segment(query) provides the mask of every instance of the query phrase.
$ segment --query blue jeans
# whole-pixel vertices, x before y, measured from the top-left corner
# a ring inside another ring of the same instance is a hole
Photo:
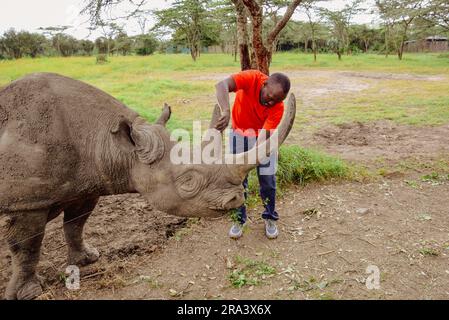
[[[279,218],[278,214],[275,210],[276,190],[276,185],[275,166],[277,158],[277,153],[273,153],[267,163],[261,164],[257,167],[257,172],[260,188],[260,196],[264,204],[265,210],[262,214],[262,219],[269,219],[277,221]],[[230,139],[230,143],[231,153],[235,154],[247,151],[255,145],[256,141],[256,137],[249,137],[243,136],[231,130]],[[247,215],[246,206],[244,205],[237,209],[238,217],[241,224],[245,223],[247,219]],[[243,187],[245,188],[245,199],[247,199],[248,177],[246,177],[243,183]]]

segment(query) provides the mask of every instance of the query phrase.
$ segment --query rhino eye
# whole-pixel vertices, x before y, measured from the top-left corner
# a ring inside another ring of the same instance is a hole
[[[204,178],[200,173],[196,172],[187,172],[176,179],[176,184],[178,191],[179,195],[183,198],[187,199],[196,196],[198,192],[202,189],[204,182]]]

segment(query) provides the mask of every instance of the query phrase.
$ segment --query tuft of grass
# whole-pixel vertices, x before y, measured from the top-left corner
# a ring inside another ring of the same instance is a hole
[[[278,169],[276,174],[277,182],[280,192],[282,192],[282,189],[292,184],[304,185],[309,182],[316,181],[320,182],[331,179],[342,179],[349,178],[352,172],[350,167],[343,161],[335,157],[330,156],[318,151],[302,148],[296,145],[282,146],[279,153]],[[255,195],[258,191],[257,173],[254,171],[249,174],[249,195]],[[252,199],[249,199],[247,203],[252,204]]]
[[[422,248],[418,251],[424,256],[431,256],[435,257],[440,255],[440,253],[436,250],[432,248]]]
[[[277,183],[277,189],[278,195],[282,195],[284,189],[293,184],[304,185],[310,182],[321,182],[332,179],[351,179],[360,174],[358,169],[350,166],[343,161],[337,158],[318,151],[302,148],[296,145],[291,145],[287,146],[281,146],[279,154],[278,168],[276,173]],[[259,185],[256,170],[253,170],[248,177],[248,197],[246,204],[251,207],[259,203]]]
[[[156,279],[152,277],[146,276],[140,276],[140,280],[145,282],[148,283],[149,287],[153,289],[158,289],[163,287],[163,285]]]
[[[229,281],[234,288],[241,288],[245,286],[254,286],[258,285],[263,284],[263,280],[268,276],[276,274],[276,269],[270,265],[263,261],[259,261],[241,257],[237,256],[235,259],[236,265],[234,269],[230,273],[228,276]]]
[[[346,178],[349,174],[349,168],[343,161],[339,159],[314,150],[305,149],[295,145],[283,146],[280,148],[279,163],[277,175],[278,181],[280,185],[287,185],[292,183],[299,184],[303,184],[312,181],[322,181],[334,178]]]

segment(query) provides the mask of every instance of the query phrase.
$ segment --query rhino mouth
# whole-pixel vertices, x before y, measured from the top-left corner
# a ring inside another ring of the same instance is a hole
[[[211,206],[207,208],[214,211],[224,212],[229,211],[229,210],[222,207],[219,207]]]

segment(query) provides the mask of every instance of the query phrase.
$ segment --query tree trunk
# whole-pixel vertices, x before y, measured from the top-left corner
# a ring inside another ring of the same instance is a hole
[[[196,62],[197,56],[197,54],[196,49],[194,44],[191,44],[189,50],[190,48],[190,53],[192,58],[194,62]]]
[[[237,62],[237,55],[239,47],[238,44],[237,37],[234,42],[234,62]]]
[[[285,26],[302,0],[293,0],[288,7],[283,17],[274,27],[269,34],[266,42],[267,46],[265,46],[262,35],[263,23],[263,12],[262,8],[256,0],[241,0],[248,10],[251,16],[253,29],[252,30],[252,42],[257,62],[257,68],[262,72],[269,75],[269,68],[274,44],[279,33]]]
[[[237,40],[236,49],[238,46],[240,57],[241,69],[242,71],[246,70],[251,69],[251,62],[248,42],[249,42],[248,38],[247,21],[247,17],[246,8],[241,0],[232,0],[233,3],[236,9],[237,17]]]
[[[255,54],[257,66],[257,69],[263,73],[269,75],[268,51],[265,46],[262,39],[263,16],[262,7],[258,5],[255,1],[242,0],[247,7],[251,15],[252,20],[253,34],[252,32],[253,40],[252,42],[253,46],[253,50]]]
[[[314,62],[318,61],[317,60],[317,54],[316,43],[314,39],[312,39],[312,49],[314,57]]]
[[[250,68],[256,70],[258,69],[256,56],[255,51],[251,48],[250,54],[251,58],[250,64]]]
[[[408,24],[406,24],[404,28],[403,34],[401,40],[401,42],[399,48],[398,56],[399,60],[402,60],[404,47],[405,43],[405,41],[407,37]]]

